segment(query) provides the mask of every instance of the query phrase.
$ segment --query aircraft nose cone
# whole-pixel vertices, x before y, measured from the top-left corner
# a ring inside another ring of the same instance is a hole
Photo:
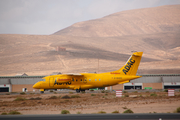
[[[37,83],[33,85],[33,88],[38,89],[40,88],[40,84],[38,83]]]

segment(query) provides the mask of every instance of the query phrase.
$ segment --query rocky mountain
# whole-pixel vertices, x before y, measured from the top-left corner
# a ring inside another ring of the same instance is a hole
[[[0,34],[0,76],[7,75],[15,75],[18,73],[26,73],[29,75],[49,75],[53,72],[71,73],[88,72],[104,72],[116,70],[123,66],[132,53],[131,51],[144,51],[142,61],[139,67],[138,74],[176,74],[180,73],[180,9],[180,5],[171,5],[169,6],[165,6],[125,11],[106,16],[99,19],[81,22],[75,24],[69,27],[59,31],[51,35],[20,35]]]
[[[168,5],[170,6],[165,6],[150,8],[131,10],[116,13],[103,17],[103,18],[87,21],[76,23],[73,25],[64,29],[53,34],[57,35],[67,35],[71,36],[92,37],[115,37],[124,36],[135,35],[148,34],[152,34],[162,32],[167,32],[180,31],[180,5]]]

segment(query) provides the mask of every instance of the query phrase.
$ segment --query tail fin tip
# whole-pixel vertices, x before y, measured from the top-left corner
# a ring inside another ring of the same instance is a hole
[[[138,56],[142,56],[143,52],[134,52],[133,55]]]

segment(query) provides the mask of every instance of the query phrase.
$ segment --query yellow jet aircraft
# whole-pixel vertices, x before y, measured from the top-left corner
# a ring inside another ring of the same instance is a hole
[[[121,84],[129,82],[134,79],[142,77],[140,76],[136,76],[136,73],[138,69],[138,67],[140,63],[143,52],[134,52],[123,67],[118,70],[110,72],[102,73],[96,74],[98,73],[83,73],[73,74],[73,73],[57,75],[53,75],[45,77],[40,81],[35,84],[34,84],[33,88],[37,89],[41,89],[40,90],[42,94],[44,91],[44,89],[69,89],[76,90],[77,93],[81,92],[79,91],[84,91],[91,88],[95,88],[111,86],[119,84]]]

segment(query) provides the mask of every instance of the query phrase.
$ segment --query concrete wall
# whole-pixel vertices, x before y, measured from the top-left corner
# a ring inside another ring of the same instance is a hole
[[[152,87],[152,89],[163,89],[163,83],[143,83],[143,88],[141,89],[144,89],[146,87]]]
[[[28,91],[32,91],[36,89],[33,89],[33,84],[20,84],[18,85],[12,85],[12,92],[22,92],[23,87],[24,88],[27,88]]]
[[[115,90],[122,90],[123,88],[123,84],[120,84],[112,86],[112,89]]]

